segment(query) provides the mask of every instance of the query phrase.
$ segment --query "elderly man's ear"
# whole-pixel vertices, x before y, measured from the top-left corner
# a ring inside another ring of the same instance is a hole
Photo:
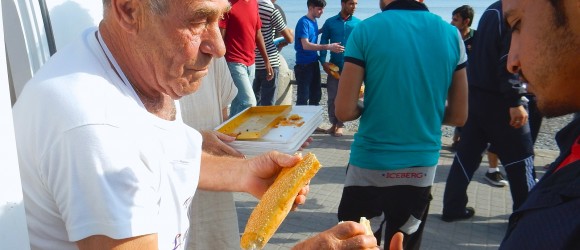
[[[137,32],[143,19],[142,16],[145,12],[146,14],[145,8],[147,8],[145,1],[131,0],[111,0],[111,13],[117,21],[121,27],[129,32]]]

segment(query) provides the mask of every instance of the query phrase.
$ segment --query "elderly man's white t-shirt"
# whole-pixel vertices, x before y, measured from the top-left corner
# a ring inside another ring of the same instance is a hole
[[[31,245],[33,249],[77,249],[75,242],[93,235],[104,235],[117,239],[158,233],[159,249],[182,249],[188,225],[187,216],[187,206],[197,187],[201,154],[201,136],[197,131],[183,124],[177,110],[178,118],[174,121],[163,120],[146,111],[130,85],[125,84],[113,69],[95,35],[96,29],[85,31],[82,38],[55,54],[25,87],[13,109],[14,119],[26,212]]]

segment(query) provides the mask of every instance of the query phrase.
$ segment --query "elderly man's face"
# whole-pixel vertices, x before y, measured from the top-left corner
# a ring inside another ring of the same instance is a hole
[[[139,37],[141,46],[140,51],[145,54],[145,58],[149,59],[148,64],[152,66],[156,84],[162,89],[164,93],[176,99],[196,91],[202,78],[207,74],[212,57],[222,57],[225,53],[225,49],[218,25],[219,18],[230,8],[227,0],[194,0],[178,1],[168,0],[168,12],[162,15],[146,13],[140,29]]]
[[[539,109],[545,115],[550,117],[562,115],[580,110],[580,12],[577,3],[573,0],[562,0],[563,7],[559,12],[546,0],[502,0],[505,20],[513,31],[510,51],[508,59],[508,69],[513,73],[520,73],[524,81],[528,83],[528,90],[537,96]],[[567,16],[567,23],[557,25],[556,16]]]

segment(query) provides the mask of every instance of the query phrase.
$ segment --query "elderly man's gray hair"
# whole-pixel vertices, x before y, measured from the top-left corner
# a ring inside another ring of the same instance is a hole
[[[166,13],[167,9],[167,0],[147,0],[148,3],[151,11],[155,14],[161,15]],[[105,10],[106,11],[109,6],[111,2],[111,0],[103,0],[104,11]]]

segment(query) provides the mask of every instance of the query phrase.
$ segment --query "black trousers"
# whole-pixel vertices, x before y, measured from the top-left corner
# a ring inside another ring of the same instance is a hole
[[[469,110],[467,122],[463,127],[457,151],[448,176],[444,193],[444,201],[443,214],[451,216],[463,214],[468,201],[466,190],[482,159],[482,154],[490,143],[505,169],[510,186],[513,203],[513,210],[517,209],[525,200],[529,191],[535,184],[535,172],[533,162],[533,145],[529,125],[516,129],[510,126],[509,103],[500,95],[473,88],[469,88]]]
[[[381,245],[381,236],[382,228],[385,227],[384,242],[383,246],[387,249],[390,244],[391,237],[397,232],[404,232],[404,238],[403,245],[406,250],[412,249],[415,250],[420,250],[422,236],[429,209],[430,201],[432,200],[431,191],[431,187],[399,186],[384,187],[358,186],[344,187],[338,211],[338,217],[339,221],[359,221],[361,217],[373,218],[382,216],[384,213],[384,218],[379,229],[374,234],[377,239],[378,244]],[[403,228],[416,228],[416,230],[407,234]]]

